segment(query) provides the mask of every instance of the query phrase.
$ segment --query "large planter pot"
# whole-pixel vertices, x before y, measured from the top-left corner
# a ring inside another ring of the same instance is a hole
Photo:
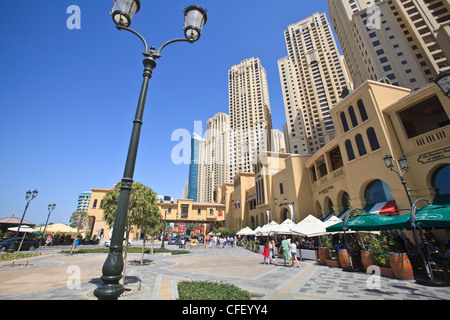
[[[347,249],[339,249],[339,261],[341,265],[341,267],[345,269],[345,268],[349,268],[353,267],[351,266],[349,253]]]
[[[380,270],[380,275],[384,277],[390,278],[394,278],[394,274],[392,270],[392,268],[380,267],[379,266]]]
[[[326,265],[326,251],[324,247],[319,247],[318,252],[319,260],[318,258],[318,263],[321,265]]]
[[[375,265],[375,261],[373,258],[372,254],[368,251],[361,251],[361,260],[363,267],[364,271],[367,271],[368,267],[372,266],[370,265]]]
[[[413,269],[410,261],[406,253],[396,253],[390,252],[389,255],[390,264],[395,278],[397,279],[404,280],[414,280],[414,278]]]
[[[326,261],[326,265],[329,267],[333,267],[340,268],[341,266],[339,261],[337,260],[327,260],[329,259],[325,260]]]

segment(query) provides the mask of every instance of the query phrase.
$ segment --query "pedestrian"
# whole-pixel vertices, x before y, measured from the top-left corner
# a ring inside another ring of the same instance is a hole
[[[263,256],[264,258],[264,264],[265,264],[269,265],[270,261],[269,254],[269,249],[270,245],[269,241],[266,241],[265,245],[264,246]],[[266,262],[267,260],[267,264]]]
[[[53,235],[54,234],[49,234],[51,235],[48,235],[45,246],[46,247],[50,244],[52,247]]]
[[[295,265],[294,264],[294,260],[297,264],[298,269],[299,267],[299,263],[297,259],[296,252],[297,254],[297,247],[296,243],[292,242],[290,245],[291,262],[291,266]]]
[[[286,261],[290,262],[289,263],[289,267],[291,266],[291,262],[290,247],[290,242],[287,240],[285,235],[283,235],[282,238],[283,239],[281,243],[281,252],[283,253],[284,265],[285,267],[286,265]]]
[[[79,238],[77,237],[74,244],[74,250],[78,253]]]
[[[275,247],[276,249],[275,243],[273,239],[270,239],[269,242],[269,263],[272,263],[272,261],[274,265],[277,265],[275,257]]]

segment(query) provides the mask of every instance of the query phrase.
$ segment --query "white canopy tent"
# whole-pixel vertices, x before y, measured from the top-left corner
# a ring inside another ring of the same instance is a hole
[[[296,225],[291,219],[287,219],[284,221],[279,225],[275,226],[272,228],[272,232],[276,233],[277,234],[292,234],[291,228],[295,226]]]
[[[38,231],[26,225],[22,225],[19,230],[19,232],[31,233],[36,232]],[[7,229],[10,231],[14,231],[17,232],[18,228],[19,227],[12,227]]]
[[[274,221],[269,222],[271,223],[265,225],[261,228],[260,229],[257,233],[258,236],[267,236],[274,232],[272,232],[272,228],[279,225]]]
[[[247,226],[248,227],[246,227],[242,229],[238,232],[237,231],[237,235],[241,236],[254,235],[255,235],[255,233],[252,229]]]
[[[318,219],[311,215],[308,215],[307,217],[297,224],[295,226],[291,227],[291,231],[295,234],[298,234],[302,236],[309,237],[319,236],[325,234],[326,234],[326,228],[324,222],[323,222],[319,219]]]

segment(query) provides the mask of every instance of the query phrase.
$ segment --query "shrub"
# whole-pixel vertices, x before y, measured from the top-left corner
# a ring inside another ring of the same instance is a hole
[[[249,292],[241,289],[235,285],[229,284],[206,281],[183,281],[178,283],[178,288],[179,300],[250,300],[251,297]]]
[[[23,253],[25,252],[15,252],[13,253],[1,253],[0,256],[0,261],[7,261],[23,259],[39,256],[42,254],[39,252]]]

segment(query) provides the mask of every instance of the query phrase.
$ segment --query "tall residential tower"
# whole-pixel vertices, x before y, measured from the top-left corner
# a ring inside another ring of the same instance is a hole
[[[441,72],[450,72],[450,5],[449,1],[433,0],[402,0],[398,1],[364,0],[328,0],[330,18],[339,40],[351,78],[356,88],[367,80],[382,80],[395,85],[415,90],[427,84]]]
[[[271,137],[272,123],[267,78],[266,71],[262,66],[259,58],[249,58],[236,65],[232,66],[229,72],[229,97],[230,133],[228,161],[230,165],[229,175],[227,180],[231,181],[234,176],[241,172],[253,172],[253,168],[252,163],[261,152],[271,150]]]
[[[341,57],[325,13],[317,13],[312,16],[301,21],[290,25],[284,33],[288,56],[278,60],[279,71],[284,101],[287,124],[285,132],[288,140],[286,142],[287,148],[291,153],[302,154],[313,154],[335,137],[335,131],[329,110],[337,103],[344,88],[349,87],[349,80]]]

